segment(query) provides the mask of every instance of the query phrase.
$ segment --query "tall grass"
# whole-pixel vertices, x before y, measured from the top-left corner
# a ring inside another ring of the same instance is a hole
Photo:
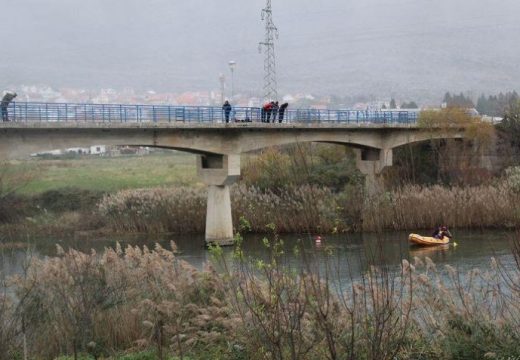
[[[242,217],[250,219],[252,232],[266,232],[265,224],[273,222],[280,233],[318,232],[327,233],[355,231],[404,230],[426,228],[432,228],[441,223],[456,228],[510,228],[520,225],[520,194],[507,182],[497,182],[496,184],[471,187],[408,186],[366,197],[363,193],[355,188],[337,194],[329,189],[313,186],[288,187],[276,191],[262,190],[254,187],[236,186],[232,188],[232,207],[235,224]],[[105,196],[99,205],[99,213],[112,230],[123,232],[150,232],[199,233],[204,231],[206,193],[204,189],[183,188],[161,189],[127,190]]]
[[[79,356],[88,353],[97,358],[123,351],[153,350],[159,360],[174,355],[182,358],[261,359],[475,359],[520,356],[520,268],[505,269],[494,259],[486,269],[460,271],[448,265],[441,270],[428,258],[403,260],[400,270],[393,272],[384,266],[370,268],[359,278],[346,279],[336,276],[337,264],[348,265],[330,249],[324,263],[317,264],[301,247],[293,250],[302,257],[302,267],[293,267],[284,261],[284,243],[276,236],[265,242],[268,257],[263,260],[251,258],[241,250],[240,240],[232,258],[224,256],[219,248],[213,250],[219,272],[209,265],[203,270],[196,269],[176,257],[173,251],[156,246],[153,250],[135,247],[107,249],[101,254],[58,249],[58,257],[31,260],[25,275],[12,279],[5,285],[11,300],[0,297],[0,346],[4,346],[0,359],[20,358],[24,351],[22,339],[26,340],[26,355],[30,358],[53,358],[60,355]]]
[[[457,228],[511,228],[520,225],[520,197],[507,182],[501,182],[494,185],[484,185],[473,187],[445,187],[437,185],[428,187],[414,186],[406,186],[393,191],[380,194],[372,197],[366,202],[363,213],[364,230],[374,230],[380,228],[394,230],[401,230],[425,228],[432,228],[438,224],[444,224]]]
[[[205,341],[218,341],[216,335],[223,337],[230,317],[226,314],[221,281],[210,269],[201,272],[175,257],[173,252],[157,247],[153,250],[128,247],[124,251],[120,248],[106,250],[101,254],[92,253],[88,254],[72,250],[65,252],[59,247],[59,257],[43,259],[33,259],[27,277],[14,279],[13,286],[22,302],[22,315],[26,323],[25,330],[30,356],[50,358],[63,354],[71,354],[76,358],[82,351],[106,356],[113,350],[156,348],[158,354],[166,354],[165,344],[171,345],[174,336],[176,353],[182,354],[194,346],[203,346]],[[214,333],[212,329],[219,329],[219,334]]]
[[[99,213],[115,231],[128,232],[163,232],[186,233],[203,232],[205,221],[205,191],[195,188],[180,187],[182,188],[163,188],[139,190],[124,190],[104,197],[99,206]]]
[[[265,224],[274,223],[281,232],[287,233],[291,232],[320,231],[326,232],[345,231],[350,225],[352,221],[343,215],[352,209],[344,210],[338,204],[342,198],[335,195],[329,189],[312,186],[293,187],[276,192],[270,191],[262,191],[254,187],[234,186],[231,193],[233,216],[236,224],[241,217],[251,218],[251,230],[257,232],[265,232]],[[113,195],[108,195],[99,203],[99,212],[113,230],[127,232],[166,232],[183,233],[204,232],[206,205],[206,191],[202,189],[184,188],[165,189],[161,188],[148,190],[125,190]]]

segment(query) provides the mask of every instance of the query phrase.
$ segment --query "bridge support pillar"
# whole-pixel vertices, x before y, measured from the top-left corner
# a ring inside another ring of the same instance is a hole
[[[392,149],[355,149],[357,166],[361,173],[365,175],[365,188],[369,194],[373,194],[382,189],[382,184],[380,176],[384,168],[393,164],[393,153]]]
[[[211,154],[209,155],[200,155],[197,160],[198,164],[197,169],[198,176],[208,187],[205,239],[207,244],[217,244],[221,246],[233,245],[233,227],[230,194],[230,185],[238,181],[240,174],[240,155],[225,155]]]

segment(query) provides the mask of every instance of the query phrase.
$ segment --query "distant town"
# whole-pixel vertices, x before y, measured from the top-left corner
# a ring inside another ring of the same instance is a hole
[[[153,90],[138,90],[131,88],[116,89],[112,88],[102,88],[95,90],[72,88],[55,88],[45,85],[23,85],[10,87],[10,91],[16,91],[18,95],[15,101],[22,102],[113,104],[171,105],[176,106],[221,106],[225,100],[229,100],[232,106],[247,107],[262,107],[263,99],[256,94],[239,91],[231,98],[231,92],[226,86],[219,90],[172,92],[161,92]],[[413,99],[394,97],[383,98],[372,95],[349,95],[345,96],[331,95],[320,95],[308,93],[286,93],[279,96],[279,101],[289,103],[290,108],[315,109],[319,110],[334,109],[370,110],[389,109],[418,109],[422,110],[449,107],[459,107],[476,110],[472,113],[499,120],[511,105],[516,103],[519,99],[518,92],[509,90],[495,94],[482,94],[477,98],[473,92],[447,92],[443,95],[439,94],[438,100],[417,102]]]
[[[25,85],[14,88],[18,94],[17,101],[39,102],[74,103],[117,104],[137,104],[203,106],[214,106],[222,104],[223,100],[229,99],[234,106],[257,107],[262,105],[262,98],[243,93],[236,93],[231,100],[227,94],[217,90],[203,91],[168,92],[159,92],[152,90],[140,91],[130,88],[126,88],[118,90],[110,88],[104,88],[96,90],[89,90],[73,88],[53,88],[49,86]],[[374,96],[365,95],[343,97],[331,95],[323,96],[314,94],[299,93],[295,94],[285,94],[280,97],[279,101],[288,102],[291,106],[317,109],[344,108],[364,110],[369,109],[389,108],[397,100],[389,99],[378,99]],[[398,108],[409,99],[404,99],[396,102]],[[427,107],[438,106],[440,104],[426,104]]]

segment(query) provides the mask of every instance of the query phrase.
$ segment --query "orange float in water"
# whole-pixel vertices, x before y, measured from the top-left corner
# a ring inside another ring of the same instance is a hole
[[[410,234],[409,237],[409,241],[414,244],[425,246],[431,246],[448,244],[450,242],[450,238],[449,238],[445,236],[441,239],[439,239],[432,237],[427,237],[416,234]]]

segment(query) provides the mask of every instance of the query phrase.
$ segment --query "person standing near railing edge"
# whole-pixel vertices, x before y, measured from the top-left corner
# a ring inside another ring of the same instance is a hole
[[[274,102],[268,102],[264,104],[262,108],[262,113],[261,118],[262,116],[262,122],[269,123],[270,121],[270,117],[272,109],[273,103]]]
[[[225,122],[228,123],[229,123],[230,114],[232,109],[232,108],[228,100],[226,100],[223,105],[222,108],[222,109],[224,112],[225,118]]]
[[[12,100],[17,97],[17,95],[14,91],[13,93],[8,91],[9,92],[6,92],[2,99],[0,107],[1,107],[2,121],[5,122],[9,121],[8,114],[8,107]]]
[[[277,118],[279,109],[279,104],[277,100],[276,102],[274,102],[272,109],[272,122],[275,123]]]
[[[289,104],[286,102],[281,105],[280,104],[278,117],[279,123],[282,123],[284,119],[284,115],[287,108]]]

